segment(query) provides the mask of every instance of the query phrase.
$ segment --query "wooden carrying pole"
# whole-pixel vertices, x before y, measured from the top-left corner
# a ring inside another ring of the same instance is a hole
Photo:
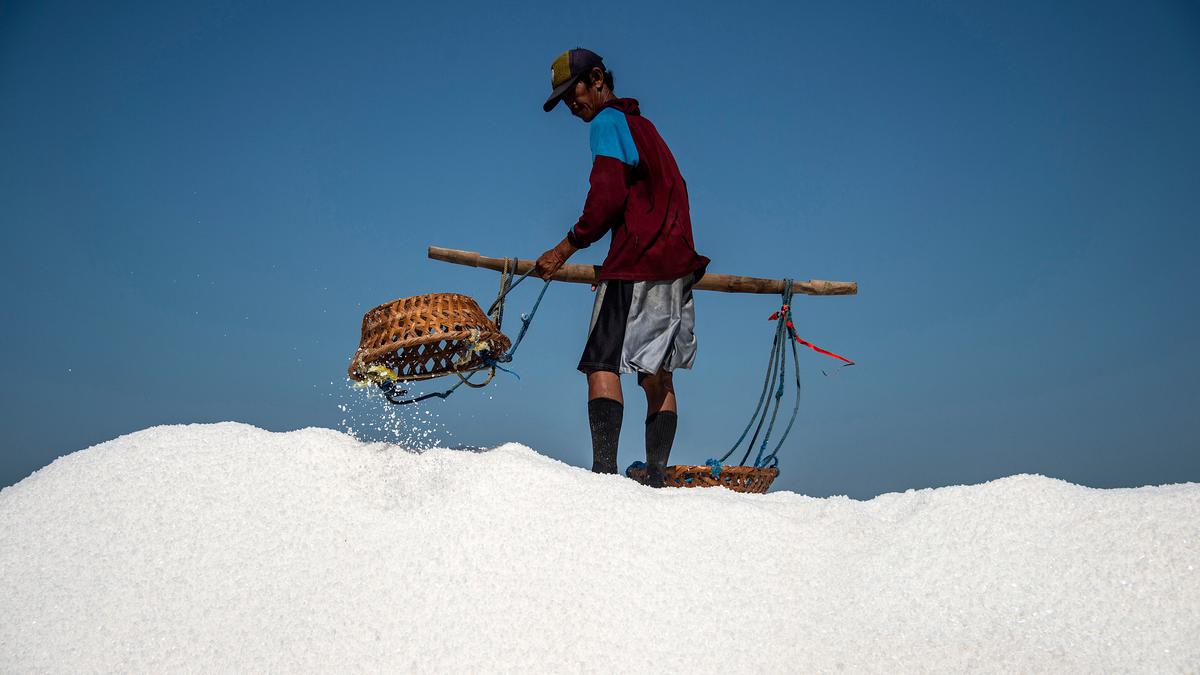
[[[784,281],[780,280],[721,274],[707,273],[693,288],[697,290],[706,290],[739,293],[779,294],[783,292]],[[428,250],[428,258],[451,263],[500,271],[508,264],[504,258],[490,258],[474,252],[430,246]],[[857,295],[857,282],[848,282],[819,280],[799,281],[793,280],[793,292],[811,295]],[[565,264],[551,277],[556,281],[591,284],[596,283],[599,266],[580,264]],[[535,261],[518,259],[515,274],[521,275],[533,267]]]

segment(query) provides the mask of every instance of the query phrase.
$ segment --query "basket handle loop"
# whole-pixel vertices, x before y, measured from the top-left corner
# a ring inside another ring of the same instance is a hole
[[[473,376],[477,372],[479,372],[483,369],[473,370],[464,376],[461,371],[455,368],[454,373],[458,376],[462,383],[472,388],[484,388],[494,378],[496,371],[495,365],[489,369],[488,377],[481,383],[477,383],[471,382],[469,378]]]

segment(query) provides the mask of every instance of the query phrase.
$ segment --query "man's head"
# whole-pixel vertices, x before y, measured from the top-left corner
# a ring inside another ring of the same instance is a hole
[[[590,122],[599,111],[604,102],[613,98],[613,74],[607,71],[600,56],[589,50],[578,48],[562,53],[552,64],[551,86],[553,90],[551,95],[544,104],[544,110],[548,112],[554,108],[560,99],[564,101],[571,113],[585,122]]]

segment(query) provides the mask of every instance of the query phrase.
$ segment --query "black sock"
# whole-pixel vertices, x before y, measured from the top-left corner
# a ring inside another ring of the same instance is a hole
[[[656,487],[661,487],[677,427],[677,412],[664,410],[650,415],[646,421],[646,441],[647,473],[648,483]]]
[[[617,451],[623,415],[623,403],[607,398],[597,398],[588,401],[588,411],[593,447],[593,464],[592,471],[598,473],[617,473]]]

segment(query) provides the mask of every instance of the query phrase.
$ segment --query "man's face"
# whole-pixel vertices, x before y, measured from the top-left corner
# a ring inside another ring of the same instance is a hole
[[[599,109],[598,94],[593,88],[587,85],[587,79],[583,78],[579,81],[563,95],[562,100],[573,115],[588,123],[594,118]]]

